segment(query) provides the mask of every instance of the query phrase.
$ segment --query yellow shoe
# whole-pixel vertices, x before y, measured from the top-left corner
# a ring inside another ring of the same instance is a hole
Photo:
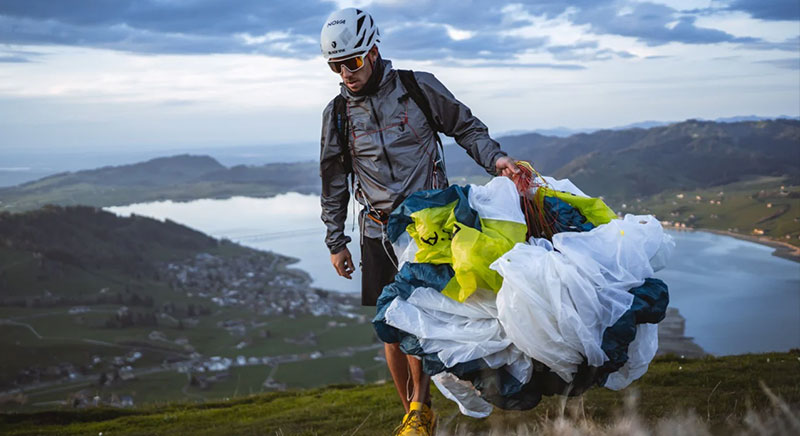
[[[433,436],[435,431],[436,423],[436,418],[434,413],[428,406],[423,403],[417,402],[411,402],[409,413],[405,415],[401,426],[396,429],[395,436]]]

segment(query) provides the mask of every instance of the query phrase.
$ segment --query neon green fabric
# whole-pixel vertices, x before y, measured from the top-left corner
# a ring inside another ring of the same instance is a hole
[[[414,261],[418,263],[447,264],[452,262],[451,243],[454,219],[454,210],[457,200],[444,206],[427,208],[409,214],[413,221],[407,226],[406,230],[416,243],[418,248]]]
[[[516,243],[525,241],[527,226],[520,223],[480,218],[482,232],[467,226],[461,226],[452,239],[451,249],[452,255],[452,265],[455,275],[441,293],[459,302],[464,301],[479,288],[488,289],[498,292],[502,284],[502,277],[495,271],[489,269],[489,265],[512,248]]]
[[[441,293],[462,303],[479,288],[490,289],[497,293],[502,284],[502,277],[488,267],[492,262],[508,251],[517,243],[525,240],[527,229],[525,224],[506,221],[480,218],[482,232],[457,221],[454,212],[457,201],[446,205],[419,210],[410,214],[413,222],[405,228],[417,245],[418,249],[414,258],[415,263],[450,264],[456,274]]]
[[[599,198],[585,197],[577,196],[570,193],[558,191],[544,187],[539,187],[536,194],[538,202],[542,200],[542,196],[556,197],[574,207],[591,223],[595,226],[605,224],[618,217],[616,213]]]

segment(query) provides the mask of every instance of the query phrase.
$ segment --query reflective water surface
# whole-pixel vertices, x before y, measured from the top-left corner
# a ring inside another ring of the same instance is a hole
[[[672,232],[677,244],[670,266],[656,275],[669,284],[672,307],[677,307],[687,320],[686,333],[708,352],[718,355],[787,350],[800,347],[800,263],[771,256],[773,249],[763,245],[705,232]],[[315,196],[290,193],[266,199],[239,197],[222,200],[207,199],[181,203],[169,201],[137,204],[107,209],[122,215],[134,214],[175,221],[216,237],[224,237],[251,247],[268,250],[298,258],[297,267],[306,271],[312,276],[315,286],[347,292],[359,292],[360,275],[358,271],[351,282],[338,276],[330,265],[329,254],[323,241],[325,230],[319,218],[320,213],[319,198]],[[349,248],[358,263],[358,233],[350,217],[345,230],[354,239]]]

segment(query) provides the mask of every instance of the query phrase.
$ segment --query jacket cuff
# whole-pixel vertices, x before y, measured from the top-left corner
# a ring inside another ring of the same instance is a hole
[[[331,254],[335,254],[347,248],[347,244],[351,241],[351,237],[345,237],[342,241],[332,246],[328,246],[330,253]]]
[[[496,162],[500,157],[504,157],[509,156],[505,152],[501,150],[497,150],[491,157],[489,160],[490,164],[490,167],[486,170],[492,175],[497,177]]]

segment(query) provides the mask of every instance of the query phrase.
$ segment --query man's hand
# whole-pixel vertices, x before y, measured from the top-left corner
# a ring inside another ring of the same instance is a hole
[[[351,275],[355,269],[353,263],[351,254],[346,247],[335,254],[331,254],[331,261],[338,275],[346,278],[351,279]]]
[[[518,168],[514,159],[507,156],[502,156],[496,160],[495,166],[496,168],[496,174],[499,176],[504,176],[510,178],[514,175],[520,173],[519,166]]]

